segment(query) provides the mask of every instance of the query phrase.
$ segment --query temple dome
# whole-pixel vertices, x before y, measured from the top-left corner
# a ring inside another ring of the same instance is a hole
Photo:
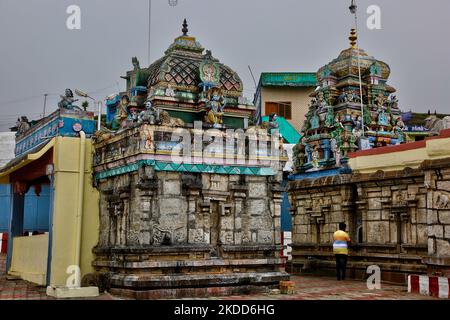
[[[234,97],[238,97],[242,96],[243,88],[243,83],[238,74],[229,67],[219,62],[219,60],[213,57],[210,50],[205,50],[195,37],[187,36],[187,23],[183,30],[183,35],[177,37],[166,51],[164,56],[153,63],[147,70],[147,88],[155,87],[163,89],[169,87],[182,91],[197,93],[201,91],[200,87],[202,83],[200,76],[200,65],[204,60],[212,61],[217,64],[220,70],[220,80],[218,85],[223,91],[225,96]]]
[[[356,33],[353,29],[350,38],[350,47],[342,51],[337,58],[333,60],[328,64],[319,69],[317,76],[320,82],[326,77],[333,76],[339,81],[351,77],[358,77],[358,52],[361,66],[361,75],[364,77],[376,73],[381,79],[388,80],[391,71],[389,65],[382,61],[376,59],[372,56],[368,55],[363,49],[356,47]]]

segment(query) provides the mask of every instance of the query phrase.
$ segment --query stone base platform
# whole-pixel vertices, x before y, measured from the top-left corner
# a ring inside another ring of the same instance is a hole
[[[280,258],[281,246],[272,245],[222,246],[217,250],[212,251],[210,246],[206,245],[197,246],[185,245],[177,246],[154,246],[150,247],[95,249],[96,259],[93,263],[96,273],[88,276],[84,279],[84,285],[98,285],[101,289],[105,289],[113,294],[138,299],[149,299],[217,296],[256,293],[263,293],[278,286],[281,281],[289,280],[290,276],[284,270],[284,259]],[[211,251],[218,254],[212,256]]]
[[[201,298],[213,296],[221,296],[262,293],[266,293],[271,289],[277,287],[279,282],[289,278],[288,274],[284,272],[271,272],[269,273],[250,273],[228,274],[179,275],[159,276],[113,275],[111,281],[112,287],[110,290],[110,294],[136,299],[165,299],[176,298],[197,297]],[[154,288],[149,290],[141,290],[141,288]]]

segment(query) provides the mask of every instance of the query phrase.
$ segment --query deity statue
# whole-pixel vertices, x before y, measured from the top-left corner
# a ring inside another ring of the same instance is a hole
[[[317,109],[314,109],[310,119],[310,129],[315,130],[313,129],[318,129],[320,125],[320,121],[319,117],[317,113]]]
[[[354,92],[352,92],[352,100],[356,103],[361,103],[361,99],[360,95],[359,95]]]
[[[377,95],[379,96],[374,97],[374,104],[378,106],[379,107],[383,107],[386,101],[386,97],[385,97],[384,93],[381,92]]]
[[[168,97],[174,97],[176,96],[175,91],[171,85],[168,85],[168,86],[165,91],[165,95]]]
[[[18,136],[24,133],[30,129],[30,127],[31,127],[27,117],[25,116],[20,117],[22,118],[18,118],[16,123],[17,131],[16,136]]]
[[[325,126],[329,128],[333,127],[335,122],[334,111],[332,106],[328,107],[327,113],[325,121]]]
[[[332,138],[331,141],[331,149],[334,155],[335,160],[337,168],[338,167],[341,165],[341,152],[340,147],[336,139],[334,138]]]
[[[276,113],[273,113],[269,115],[269,125],[268,127],[269,131],[273,129],[275,129],[279,128],[279,124],[276,121],[278,117]]]
[[[124,95],[123,97],[122,95],[121,101],[119,105],[117,110],[116,119],[119,124],[122,128],[126,126],[126,120],[127,120],[129,116],[128,112],[128,108],[130,101],[130,97],[129,99],[128,95]]]
[[[394,95],[390,95],[388,101],[388,105],[392,108],[398,108],[398,100],[396,96]]]
[[[222,118],[223,113],[225,105],[222,91],[219,87],[215,87],[208,90],[206,97],[206,106],[210,109],[206,117],[206,121],[211,124],[215,126],[219,125],[223,123]]]
[[[346,92],[342,92],[344,93],[341,93],[337,99],[337,103],[344,103],[348,102],[347,96]]]
[[[349,90],[346,94],[347,101],[350,102],[354,102],[354,96],[353,92],[350,91]]]
[[[364,116],[363,114],[364,123],[366,126],[370,126],[372,122],[372,117],[371,112],[367,106],[364,106]]]
[[[385,112],[385,111],[381,109],[379,112],[378,119],[378,124],[382,126],[387,126],[389,125],[389,121],[388,116]]]
[[[398,138],[398,143],[400,144],[404,142],[405,142],[405,137],[404,130],[406,130],[406,127],[401,117],[398,117],[398,118],[394,127],[393,128],[392,132],[396,134]]]
[[[353,136],[357,139],[359,139],[362,135],[362,117],[360,116],[359,115],[355,121],[355,126],[352,131]]]
[[[159,110],[155,108],[151,102],[152,101],[147,101],[146,104],[146,110],[143,111],[139,114],[138,119],[138,124],[147,123],[152,125],[157,124],[160,122],[160,114]]]
[[[325,107],[328,103],[327,104],[326,98],[323,92],[321,91],[320,91],[317,96],[318,98],[318,103],[321,108]]]
[[[314,168],[319,168],[319,159],[320,155],[318,149],[318,147],[316,146],[313,151],[312,154],[312,160],[311,162]]]
[[[305,163],[305,150],[306,150],[305,146],[301,140],[300,142],[293,147],[293,154],[294,164],[294,168],[298,168],[304,165]]]
[[[134,68],[134,71],[136,71],[140,69],[140,65],[139,61],[137,57],[132,57],[132,64]]]
[[[82,109],[77,106],[74,106],[73,103],[77,101],[78,101],[78,99],[74,99],[74,96],[72,90],[67,88],[64,95],[65,96],[61,95],[60,94],[61,100],[58,104],[58,107],[61,109],[73,110],[75,109],[80,110]]]
[[[307,159],[307,161],[308,163],[312,161],[312,157],[311,146],[310,148],[309,144],[305,144],[305,152]]]
[[[140,113],[139,112],[139,108],[133,105],[129,105],[128,108],[129,115],[128,117],[128,121],[134,124],[138,123]]]

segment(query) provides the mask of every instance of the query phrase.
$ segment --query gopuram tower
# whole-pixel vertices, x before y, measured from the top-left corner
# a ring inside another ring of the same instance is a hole
[[[396,90],[388,84],[390,69],[387,64],[370,56],[363,50],[356,47],[357,36],[355,29],[351,29],[350,38],[350,47],[342,51],[338,57],[318,70],[317,75],[319,86],[311,96],[312,98],[303,128],[301,140],[294,150],[296,160],[295,167],[297,173],[302,173],[321,170],[345,168],[348,154],[357,150],[375,148],[383,146],[399,144],[405,142],[404,128],[397,100],[394,94]],[[360,64],[362,83],[362,98],[360,92],[358,60]]]

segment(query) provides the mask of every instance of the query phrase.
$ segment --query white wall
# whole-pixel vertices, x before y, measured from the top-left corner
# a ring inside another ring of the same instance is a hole
[[[2,167],[15,157],[14,153],[15,145],[15,133],[13,132],[0,132],[0,168]]]

